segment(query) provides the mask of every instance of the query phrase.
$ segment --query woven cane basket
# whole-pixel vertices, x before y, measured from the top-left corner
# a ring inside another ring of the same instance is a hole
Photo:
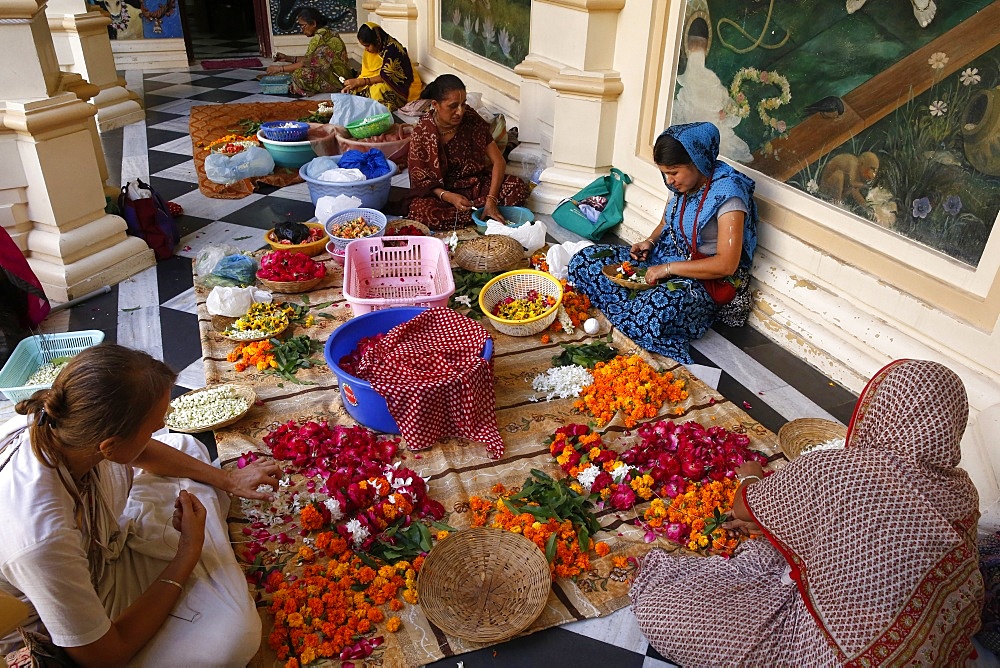
[[[524,250],[520,243],[511,237],[504,235],[487,235],[475,238],[459,244],[454,253],[454,260],[462,268],[469,271],[491,273],[505,271],[514,267],[524,259]]]
[[[310,291],[318,285],[323,279],[323,277],[314,278],[300,281],[277,281],[265,279],[258,277],[257,279],[266,290],[283,294],[297,294]]]
[[[798,456],[802,451],[819,444],[836,439],[842,439],[846,437],[847,429],[844,425],[829,420],[817,418],[799,418],[791,421],[782,426],[778,433],[779,446],[786,458],[790,460]]]
[[[528,627],[543,611],[551,589],[551,578],[549,565],[543,553],[534,543],[520,535],[505,530],[481,527],[463,530],[438,543],[428,555],[421,569],[418,581],[418,595],[421,607],[429,620],[448,635],[486,644],[500,642],[516,635]]]
[[[481,309],[498,332],[512,336],[531,336],[546,330],[557,317],[562,298],[562,286],[551,274],[535,270],[525,269],[508,272],[495,277],[486,284],[479,295],[479,304]],[[537,291],[539,295],[555,297],[555,303],[544,312],[533,318],[522,320],[508,320],[492,315],[493,308],[504,298],[525,299],[531,290]]]

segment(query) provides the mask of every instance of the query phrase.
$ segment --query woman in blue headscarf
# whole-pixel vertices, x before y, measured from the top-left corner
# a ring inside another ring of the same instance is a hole
[[[668,127],[655,141],[653,155],[666,187],[675,194],[665,208],[663,219],[648,238],[629,247],[597,245],[582,249],[569,263],[569,279],[626,335],[646,349],[685,363],[692,363],[687,343],[702,336],[716,319],[733,326],[743,326],[750,311],[749,273],[756,244],[756,208],[752,198],[755,182],[718,159],[720,131],[710,123],[694,123]],[[628,261],[645,270],[646,281],[658,287],[635,292],[609,281],[602,273],[603,266]]]

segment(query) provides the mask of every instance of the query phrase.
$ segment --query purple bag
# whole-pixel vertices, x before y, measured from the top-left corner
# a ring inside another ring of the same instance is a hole
[[[129,184],[123,185],[118,201],[118,207],[121,215],[127,223],[127,234],[143,239],[154,252],[158,261],[171,257],[180,238],[179,231],[162,197],[140,179],[136,179],[137,189],[149,191],[151,197],[134,199],[128,193]]]

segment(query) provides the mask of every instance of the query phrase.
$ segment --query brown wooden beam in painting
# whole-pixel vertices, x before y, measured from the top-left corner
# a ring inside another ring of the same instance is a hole
[[[957,26],[843,96],[845,112],[837,118],[826,118],[817,112],[791,129],[786,137],[776,139],[771,142],[773,153],[755,153],[751,167],[780,181],[785,181],[822,156],[839,146],[864,129],[871,126],[917,95],[927,90],[935,83],[952,74],[979,56],[1000,44],[1000,2],[994,2]],[[932,69],[928,62],[931,54],[943,51],[949,59],[942,69]]]

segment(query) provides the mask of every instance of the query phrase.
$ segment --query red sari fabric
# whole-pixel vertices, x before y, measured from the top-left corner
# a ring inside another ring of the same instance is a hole
[[[359,376],[368,380],[376,391],[386,399],[387,406],[410,450],[425,450],[444,437],[458,437],[484,443],[491,459],[500,459],[505,448],[496,423],[494,381],[492,363],[481,355],[489,335],[480,324],[448,308],[433,308],[396,327],[363,354],[358,366]]]
[[[31,328],[41,323],[50,311],[50,305],[39,280],[32,270],[21,251],[5,229],[0,226],[0,267],[9,283],[20,291],[24,293],[26,300],[26,311],[18,313],[19,323],[23,328]]]
[[[445,230],[467,226],[472,223],[470,212],[458,212],[454,206],[439,199],[432,193],[435,188],[442,188],[465,196],[478,208],[484,206],[490,190],[492,175],[492,165],[486,154],[487,148],[494,141],[487,123],[475,110],[466,105],[461,123],[452,139],[445,143],[441,138],[432,115],[426,115],[417,124],[412,134],[408,157],[411,191],[414,196],[409,205],[408,217],[423,223],[434,229]],[[523,204],[529,194],[528,186],[516,176],[505,176],[498,197],[501,206],[517,206]]]
[[[966,473],[957,467],[960,457],[959,443],[968,418],[968,402],[960,378],[935,362],[909,360],[894,363],[874,376],[860,397],[844,450],[807,452],[761,482],[745,487],[745,503],[767,536],[743,543],[733,558],[676,556],[655,549],[645,557],[629,595],[640,628],[660,654],[688,668],[700,666],[788,666],[963,665],[972,652],[971,638],[978,628],[983,592],[974,540],[979,496]]]
[[[746,505],[775,547],[785,556],[802,598],[840,663],[852,666],[913,663],[924,665],[962,665],[973,653],[970,639],[978,629],[984,590],[975,542],[979,495],[967,474],[957,467],[961,457],[960,442],[968,420],[968,400],[960,377],[942,365],[931,361],[901,360],[888,365],[869,382],[856,406],[844,450],[811,452],[794,460],[779,473],[745,489]]]

